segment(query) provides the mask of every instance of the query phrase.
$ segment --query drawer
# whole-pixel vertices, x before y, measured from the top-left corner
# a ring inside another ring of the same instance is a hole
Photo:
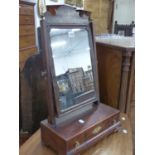
[[[25,25],[29,24],[34,25],[34,17],[32,16],[20,15],[19,18],[19,24],[21,25]]]
[[[33,15],[34,17],[34,10],[33,6],[22,4],[20,4],[19,7],[19,14],[22,15]]]
[[[92,138],[103,131],[104,130],[114,124],[118,119],[117,117],[114,117],[110,119],[100,123],[93,127],[86,131],[88,132],[85,133],[86,139],[87,140],[88,140]]]
[[[35,46],[35,36],[33,35],[29,35],[31,36],[20,36],[19,45],[20,48],[25,48],[31,46]]]
[[[85,139],[84,138],[84,134],[80,134],[82,135],[79,135],[74,138],[67,143],[67,149],[70,150],[75,149],[83,143]]]
[[[35,34],[35,29],[34,25],[20,25],[19,28],[19,34],[20,36],[25,35],[30,35]]]

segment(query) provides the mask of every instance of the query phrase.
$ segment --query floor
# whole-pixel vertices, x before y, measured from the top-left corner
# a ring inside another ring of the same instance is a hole
[[[28,138],[32,136],[31,134],[20,133],[19,136],[19,146],[21,146]]]

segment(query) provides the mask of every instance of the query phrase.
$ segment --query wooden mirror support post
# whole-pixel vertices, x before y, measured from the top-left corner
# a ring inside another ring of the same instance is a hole
[[[99,102],[98,79],[96,60],[96,52],[94,39],[92,22],[89,18],[89,12],[85,11],[80,11],[68,6],[60,6],[49,10],[53,11],[47,11],[44,18],[41,22],[42,36],[42,46],[44,53],[45,68],[44,75],[47,85],[48,110],[49,112],[48,119],[41,122],[41,136],[43,143],[50,147],[60,155],[74,155],[82,152],[106,136],[118,130],[120,124],[119,115],[120,111],[103,104]]]

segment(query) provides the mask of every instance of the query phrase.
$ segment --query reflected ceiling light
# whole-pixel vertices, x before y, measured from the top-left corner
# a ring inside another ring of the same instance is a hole
[[[51,32],[55,32],[61,30],[59,29],[53,28],[52,27]]]
[[[70,31],[75,32],[80,31],[82,29],[73,29]]]
[[[66,45],[66,41],[61,41],[57,42],[51,43],[51,47],[54,48]]]

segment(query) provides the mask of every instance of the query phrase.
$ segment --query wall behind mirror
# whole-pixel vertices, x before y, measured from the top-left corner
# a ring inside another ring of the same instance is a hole
[[[91,17],[93,20],[94,24],[94,28],[95,34],[97,34],[108,33],[109,15],[109,9],[113,6],[109,6],[111,5],[110,0],[94,0],[96,1],[90,0],[84,0],[84,9],[92,12]],[[121,24],[131,24],[132,21],[135,21],[135,0],[114,0],[114,12],[113,16],[112,29],[114,29],[114,21],[116,20]],[[59,2],[55,2],[51,0],[45,0],[46,4],[47,5],[64,4],[64,0],[56,0]],[[35,20],[36,24],[36,27],[40,27],[39,18],[37,14],[37,5],[35,5],[35,12],[36,16]],[[36,2],[37,4],[37,0],[33,0]],[[38,42],[37,43],[38,45]]]
[[[135,21],[135,0],[115,0],[114,7],[113,23],[113,30],[114,28],[114,23],[117,19],[118,24],[126,24],[128,25],[132,23],[132,21]]]

